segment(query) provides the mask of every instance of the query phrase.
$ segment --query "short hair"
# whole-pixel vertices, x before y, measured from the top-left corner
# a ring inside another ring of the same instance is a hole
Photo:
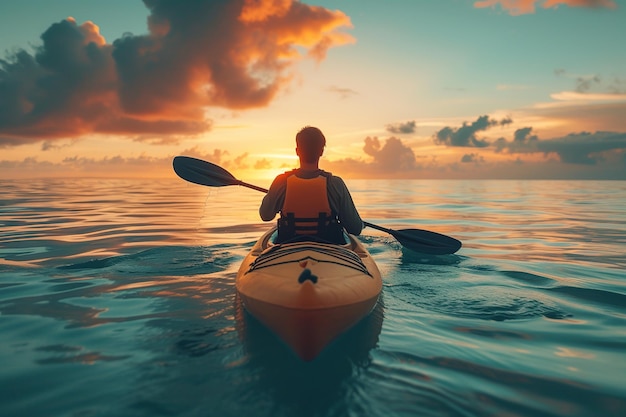
[[[314,162],[318,160],[322,154],[326,143],[326,139],[321,130],[315,127],[307,126],[299,131],[296,136],[296,144],[300,152],[301,158],[306,162]]]

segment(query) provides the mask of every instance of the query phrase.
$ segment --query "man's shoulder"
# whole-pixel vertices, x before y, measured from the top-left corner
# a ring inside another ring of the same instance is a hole
[[[327,178],[328,184],[337,188],[341,189],[346,188],[346,186],[344,180],[339,176],[333,175],[329,173],[330,174]]]
[[[334,181],[343,182],[342,178],[339,176],[335,175],[328,171],[320,170],[321,171],[321,175],[323,175],[329,179],[330,180]]]
[[[324,176],[329,179],[331,180],[342,181],[341,177],[335,175],[331,172],[320,169],[320,171],[319,169],[320,175]]]
[[[285,179],[290,176],[295,174],[297,171],[297,169],[293,169],[281,173],[276,176],[275,179]]]
[[[295,170],[290,170],[292,171],[287,171],[277,175],[274,179],[272,183],[272,187],[285,185],[287,181],[287,178],[293,174]]]

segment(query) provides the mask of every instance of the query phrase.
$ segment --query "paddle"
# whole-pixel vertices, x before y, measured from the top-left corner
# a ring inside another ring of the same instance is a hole
[[[230,172],[219,166],[209,162],[186,156],[176,156],[173,161],[173,167],[178,176],[185,180],[197,184],[215,187],[239,185],[265,193],[269,190],[236,179]],[[364,221],[364,225],[387,233],[396,238],[401,245],[407,248],[421,253],[438,255],[454,253],[459,250],[462,244],[459,240],[435,232],[418,229],[411,229],[393,230]]]

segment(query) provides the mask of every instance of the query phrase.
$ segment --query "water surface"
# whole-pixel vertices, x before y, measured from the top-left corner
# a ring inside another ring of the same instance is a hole
[[[257,219],[261,193],[238,187],[210,189],[178,180],[69,180],[0,181],[0,387],[0,416],[198,416],[622,416],[626,415],[626,255],[626,181],[347,181],[365,220],[391,228],[420,228],[450,235],[462,240],[465,246],[455,255],[428,256],[405,251],[391,236],[366,228],[361,238],[374,256],[384,276],[383,298],[372,315],[340,338],[311,363],[303,363],[270,332],[241,310],[234,288],[235,271],[253,243],[269,227]]]

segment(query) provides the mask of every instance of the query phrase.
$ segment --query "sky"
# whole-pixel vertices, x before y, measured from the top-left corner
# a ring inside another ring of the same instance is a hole
[[[328,141],[320,167],[346,178],[447,179],[626,179],[626,4],[621,0],[387,0],[183,0],[9,0],[0,2],[0,179],[67,177],[173,177],[171,162],[175,155],[188,155],[218,163],[240,179],[260,181],[265,187],[277,173],[296,167],[295,135],[304,125],[320,127]]]

